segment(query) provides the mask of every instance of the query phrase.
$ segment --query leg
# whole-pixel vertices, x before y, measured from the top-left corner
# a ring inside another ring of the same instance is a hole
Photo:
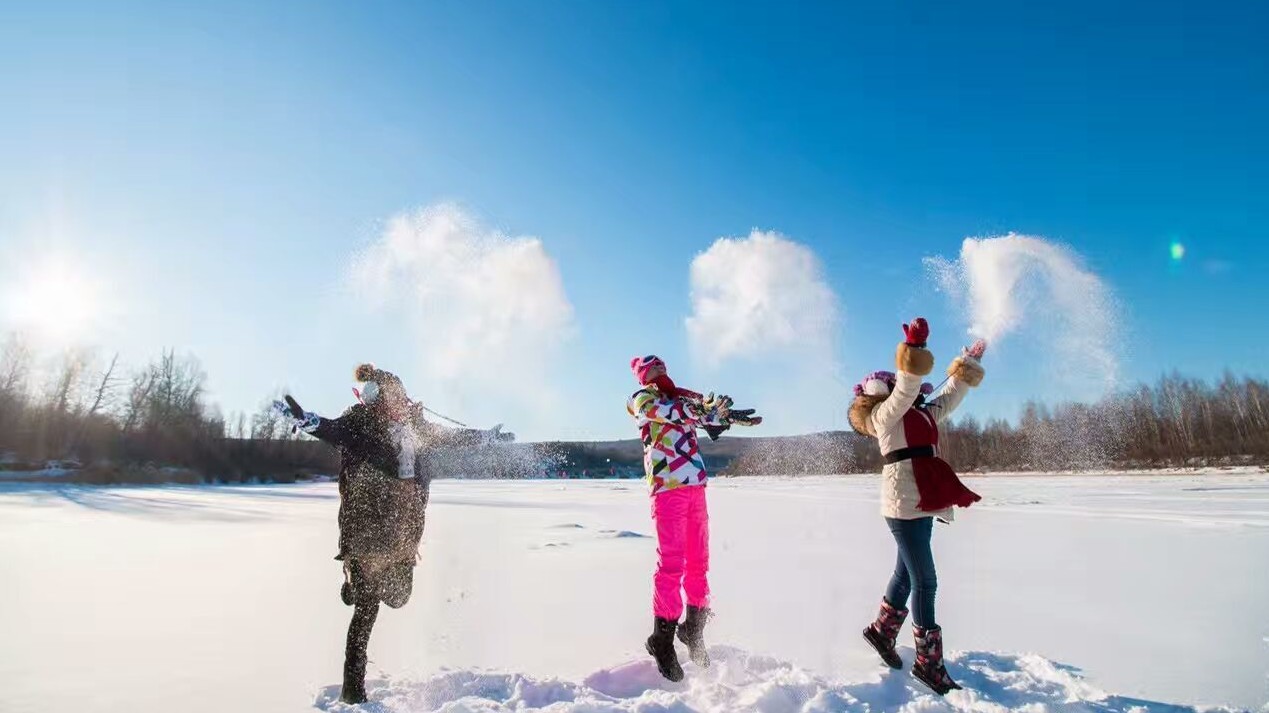
[[[944,666],[942,632],[935,619],[935,599],[937,588],[937,580],[931,545],[934,518],[922,518],[917,520],[893,521],[892,530],[903,554],[912,582],[913,615],[914,621],[913,628],[916,656],[912,669],[913,676],[924,683],[939,695],[961,688],[949,675]]]
[[[706,487],[688,487],[689,503],[686,532],[684,591],[689,605],[698,608],[708,608],[710,603],[708,578],[709,560],[709,520],[706,496]]]
[[[412,591],[412,583],[415,566],[413,562],[397,562],[390,564],[383,576],[380,597],[383,603],[394,609],[402,607],[409,601]]]
[[[654,616],[677,622],[681,616],[683,607],[682,591],[686,554],[688,500],[687,487],[663,492],[654,496],[654,508],[658,541],[658,559],[657,570],[654,576]]]
[[[706,487],[689,487],[690,501],[687,528],[686,563],[684,586],[688,604],[686,617],[679,629],[678,638],[689,647],[691,659],[700,666],[708,667],[710,662],[703,634],[707,621],[710,616],[708,575],[709,563],[709,532]]]
[[[366,598],[356,602],[347,635],[344,667],[343,684],[340,700],[346,703],[361,703],[367,700],[365,689],[365,677],[368,658],[368,644],[379,609],[378,600]]]
[[[679,488],[653,495],[653,507],[658,539],[658,564],[654,579],[654,632],[646,641],[646,649],[656,660],[659,673],[670,681],[682,681],[683,674],[674,646],[674,636],[683,607],[682,588],[685,564],[685,541],[687,537],[688,491],[693,488]]]
[[[903,520],[887,519],[899,549],[899,553],[911,581],[913,622],[924,629],[937,626],[935,618],[935,599],[937,588],[937,581],[931,545],[934,518],[926,517],[913,520]]]
[[[904,545],[898,535],[903,521],[886,518],[887,524],[896,538],[898,553],[894,572],[889,582],[876,618],[873,623],[863,630],[863,637],[874,649],[888,666],[895,669],[903,668],[903,661],[895,649],[898,634],[909,612],[905,607],[911,591],[911,583],[908,568],[905,562]]]
[[[911,583],[909,573],[902,552],[898,551],[896,555],[896,562],[894,571],[890,579],[884,595],[884,600],[897,609],[905,609],[911,592]]]

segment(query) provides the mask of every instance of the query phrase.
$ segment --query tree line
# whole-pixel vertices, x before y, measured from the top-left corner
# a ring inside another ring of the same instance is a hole
[[[52,358],[38,356],[20,335],[10,334],[0,345],[0,468],[11,470],[38,470],[54,464],[75,467],[74,479],[83,482],[201,482],[211,479],[233,482],[254,479],[291,480],[305,472],[335,472],[336,454],[316,442],[298,440],[265,401],[255,414],[238,413],[226,418],[206,400],[206,375],[196,358],[167,350],[142,367],[126,371],[117,354],[107,357],[86,349],[69,349]]]
[[[19,335],[10,334],[0,345],[0,477],[4,471],[37,471],[48,475],[31,477],[97,483],[291,482],[310,475],[333,475],[339,471],[338,452],[312,438],[293,432],[288,422],[270,406],[281,394],[270,394],[253,413],[239,412],[225,416],[206,399],[206,375],[196,358],[167,350],[140,368],[125,370],[117,355],[106,358],[89,350],[73,349],[42,360]],[[429,453],[428,469],[440,476],[519,477],[541,474],[560,458],[550,444],[499,444],[478,448],[442,448]],[[72,473],[51,475],[55,465]]]
[[[308,473],[336,473],[338,464],[336,451],[292,432],[269,405],[276,394],[262,400],[257,412],[225,415],[207,401],[205,373],[195,358],[167,350],[139,368],[126,369],[118,357],[74,348],[52,358],[38,356],[20,335],[10,334],[0,344],[0,470],[40,469],[52,461],[77,461],[75,480],[100,483],[238,481],[257,479],[288,481]],[[959,471],[1039,471],[1269,463],[1269,381],[1226,373],[1213,382],[1173,374],[1090,403],[1059,404],[1025,403],[1018,420],[961,418],[942,428],[941,453]],[[715,468],[732,474],[877,472],[882,464],[874,441],[848,431],[794,437],[729,439],[702,445]],[[488,476],[537,475],[564,466],[602,472],[641,466],[638,444],[621,441],[604,444],[554,443],[519,447],[517,458],[484,458],[454,466]]]
[[[940,429],[940,453],[958,472],[1048,471],[1269,464],[1269,381],[1226,373],[1212,383],[1174,373],[1161,377],[1152,385],[1142,384],[1091,403],[1065,403],[1052,406],[1032,401],[1025,402],[1017,423],[995,418],[982,423],[972,417],[961,417]],[[874,440],[854,433],[836,432],[787,439],[784,443],[747,449],[727,466],[735,474],[877,472],[882,462]]]

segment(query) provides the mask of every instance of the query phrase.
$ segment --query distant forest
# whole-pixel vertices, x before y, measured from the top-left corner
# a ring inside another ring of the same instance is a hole
[[[0,472],[41,470],[53,460],[74,470],[57,478],[92,483],[289,481],[316,474],[334,475],[338,465],[335,451],[306,437],[293,435],[263,399],[257,412],[223,415],[206,401],[205,374],[195,359],[167,351],[149,363],[132,370],[90,351],[72,350],[41,362],[19,335],[9,335],[0,345]],[[1173,374],[1089,404],[1025,404],[1016,423],[995,419],[982,424],[967,416],[942,430],[942,453],[961,472],[1034,471],[1269,463],[1269,381],[1226,374],[1213,383]],[[703,451],[713,470],[729,474],[877,472],[881,461],[873,441],[847,431],[790,437],[702,439]],[[636,440],[610,442],[515,444],[515,458],[455,460],[452,476],[488,477],[640,475],[641,448]]]

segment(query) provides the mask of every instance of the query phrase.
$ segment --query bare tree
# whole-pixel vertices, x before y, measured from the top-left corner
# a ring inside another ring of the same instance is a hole
[[[123,416],[123,431],[127,433],[139,429],[146,419],[146,415],[155,383],[155,377],[153,365],[139,371],[133,375],[129,388]]]
[[[14,332],[9,334],[0,350],[0,393],[16,396],[25,392],[26,381],[29,375],[32,359],[32,351],[26,339],[18,333]]]
[[[63,353],[58,365],[52,373],[46,389],[45,403],[51,413],[61,415],[69,414],[82,386],[82,381],[91,359],[90,353],[82,349],[69,349]]]
[[[116,352],[102,372],[97,382],[97,387],[93,393],[92,399],[85,410],[85,418],[92,418],[111,406],[115,398],[115,394],[119,381],[116,372],[118,366],[119,354]]]

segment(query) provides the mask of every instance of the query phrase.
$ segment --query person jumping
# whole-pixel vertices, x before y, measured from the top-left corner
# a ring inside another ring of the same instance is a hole
[[[961,687],[950,677],[944,665],[942,631],[935,619],[936,574],[931,545],[934,519],[952,522],[954,506],[967,507],[980,500],[938,455],[939,427],[958,406],[969,388],[979,386],[984,374],[980,361],[987,344],[981,339],[951,362],[947,388],[937,397],[926,400],[934,388],[921,380],[933,370],[934,358],[926,347],[930,327],[924,318],[918,318],[903,326],[905,340],[896,347],[896,373],[881,371],[871,373],[854,388],[855,396],[849,412],[850,425],[858,432],[876,439],[885,463],[882,472],[881,512],[898,548],[897,562],[875,621],[862,631],[865,639],[891,668],[903,666],[894,643],[908,613],[907,604],[911,594],[916,657],[911,674],[940,695]]]
[[[627,401],[627,411],[635,420],[643,443],[645,472],[649,482],[658,543],[658,561],[654,579],[653,611],[654,627],[645,649],[655,658],[659,672],[670,681],[681,681],[684,675],[674,647],[676,629],[680,640],[689,647],[690,659],[702,667],[710,664],[704,640],[704,627],[710,615],[708,510],[705,499],[707,474],[694,431],[701,427],[714,439],[733,424],[756,425],[762,421],[752,410],[731,409],[731,398],[707,396],[677,387],[667,374],[665,363],[655,355],[632,359],[630,366],[640,387]],[[687,616],[680,627],[684,592],[687,599]]]

